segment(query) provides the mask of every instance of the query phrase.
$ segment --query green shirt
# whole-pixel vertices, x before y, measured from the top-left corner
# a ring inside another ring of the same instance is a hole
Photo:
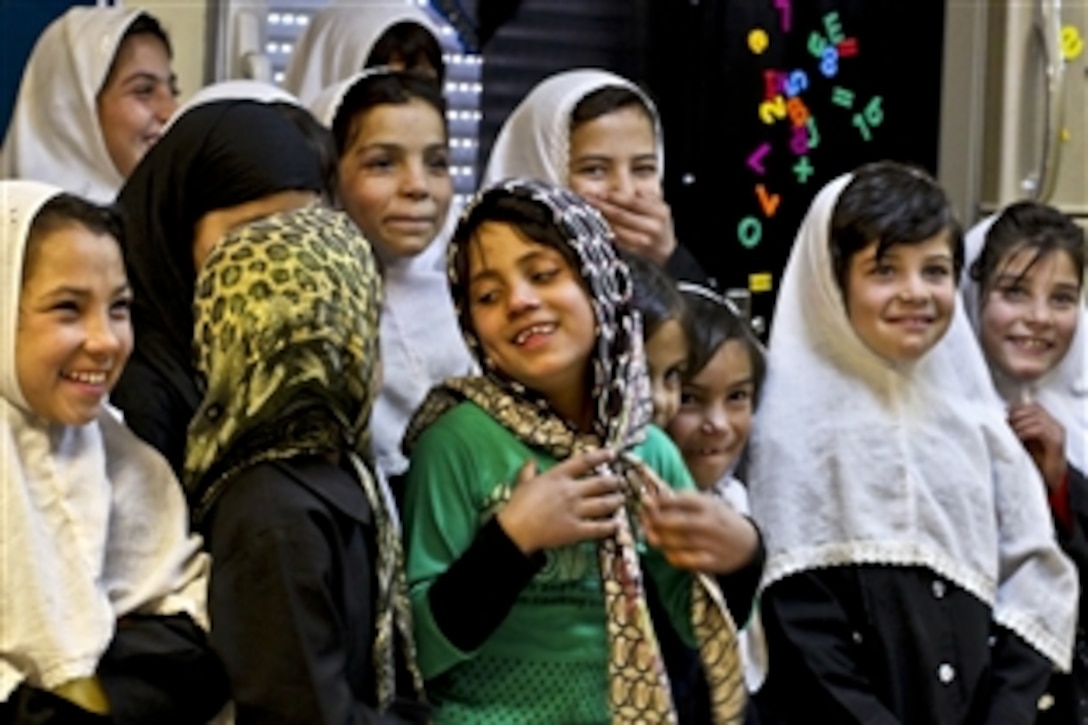
[[[548,455],[527,446],[475,404],[466,401],[443,415],[423,433],[412,452],[404,511],[408,584],[411,594],[420,666],[427,681],[428,698],[436,705],[435,723],[611,723],[607,697],[608,649],[606,619],[596,542],[584,542],[546,552],[547,562],[520,595],[508,616],[477,651],[461,651],[448,641],[435,623],[427,595],[429,587],[469,546],[479,530],[508,497],[519,470],[532,457],[541,473],[558,462]],[[643,572],[655,580],[677,630],[689,645],[694,645],[690,613],[692,574],[670,567],[663,556],[639,543]],[[695,487],[676,447],[660,429],[650,425],[647,440],[633,451],[675,489],[691,489]]]

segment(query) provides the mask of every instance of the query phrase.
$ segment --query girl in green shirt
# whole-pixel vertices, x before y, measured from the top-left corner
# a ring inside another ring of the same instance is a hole
[[[467,341],[485,373],[480,377],[450,379],[430,393],[409,427],[404,446],[410,460],[404,510],[408,577],[421,665],[438,722],[511,723],[675,722],[675,708],[645,603],[642,574],[652,577],[680,636],[700,650],[707,670],[716,722],[739,722],[744,708],[743,684],[737,662],[735,628],[715,583],[671,566],[659,552],[646,546],[634,515],[643,501],[693,487],[677,449],[650,420],[651,407],[639,319],[630,306],[630,274],[613,250],[610,230],[598,212],[573,193],[538,181],[510,180],[485,190],[467,209],[450,245],[451,289]]]

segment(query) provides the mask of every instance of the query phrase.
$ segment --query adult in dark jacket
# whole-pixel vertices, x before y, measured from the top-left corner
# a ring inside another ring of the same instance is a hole
[[[184,480],[213,557],[209,602],[213,640],[230,674],[237,724],[418,722],[427,716],[415,658],[398,531],[389,495],[367,462],[370,408],[377,390],[380,281],[370,248],[347,216],[320,206],[266,217],[230,233],[207,258],[196,284],[194,336],[197,368],[207,387],[189,431]]]

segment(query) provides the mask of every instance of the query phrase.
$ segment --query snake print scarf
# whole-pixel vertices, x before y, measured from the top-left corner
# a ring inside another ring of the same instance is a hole
[[[543,397],[486,364],[484,377],[450,379],[430,393],[412,421],[405,437],[406,450],[431,422],[464,399],[477,404],[528,445],[544,450],[559,460],[605,446],[622,453],[612,467],[625,480],[629,509],[636,509],[643,495],[668,495],[669,487],[631,455],[621,455],[643,440],[652,412],[640,320],[630,304],[631,275],[612,247],[612,233],[598,212],[573,192],[537,181],[510,180],[487,189],[465,210],[449,249],[451,290],[469,349],[483,363],[483,352],[472,326],[468,308],[468,282],[458,262],[482,216],[473,212],[488,198],[502,194],[520,196],[544,207],[569,247],[563,251],[587,286],[597,323],[597,337],[592,364],[591,398],[595,405],[591,432],[580,432],[554,412]],[[618,511],[619,533],[600,542],[599,559],[608,618],[610,706],[614,723],[659,723],[676,721],[668,679],[646,604],[642,576],[634,539],[634,518],[627,509]],[[715,719],[719,724],[742,721],[745,695],[737,647],[736,630],[716,583],[701,574],[694,579],[692,620],[709,681]]]
[[[346,453],[370,503],[377,528],[377,584],[374,655],[378,706],[388,708],[395,691],[394,651],[398,634],[420,700],[423,680],[415,667],[415,650],[404,576],[401,543],[390,506],[367,462],[369,418],[379,372],[378,317],[381,301],[380,277],[369,246],[346,216],[317,205],[298,211],[274,215],[236,230],[219,243],[202,268],[196,283],[194,350],[196,367],[206,383],[202,402],[190,426],[184,479],[199,522],[237,471],[255,463],[309,454]]]

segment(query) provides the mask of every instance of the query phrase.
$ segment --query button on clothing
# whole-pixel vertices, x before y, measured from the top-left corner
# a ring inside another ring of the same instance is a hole
[[[946,592],[946,585],[942,580],[938,579],[933,582],[932,588],[933,596],[939,599],[944,597]]]
[[[766,683],[755,697],[761,723],[925,723],[929,725],[959,725],[989,722],[1034,723],[1038,698],[1043,692],[1052,670],[1047,660],[1016,635],[993,623],[990,607],[963,589],[945,580],[945,596],[933,597],[934,572],[924,567],[870,566],[832,567],[804,572],[781,579],[764,591],[759,605],[773,662]]]

